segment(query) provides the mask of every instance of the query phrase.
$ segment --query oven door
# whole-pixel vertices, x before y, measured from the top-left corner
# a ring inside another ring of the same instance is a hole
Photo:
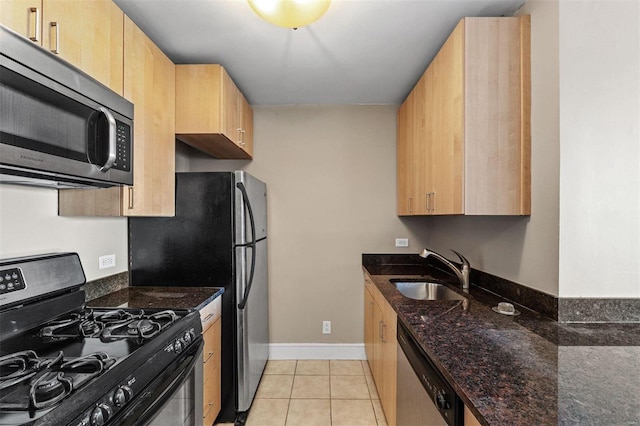
[[[113,424],[121,425],[144,426],[202,426],[203,400],[202,384],[203,376],[203,342],[201,339],[197,345],[193,345],[183,353],[181,358],[166,369],[164,374],[153,381],[139,397],[127,405],[127,411],[113,419]]]

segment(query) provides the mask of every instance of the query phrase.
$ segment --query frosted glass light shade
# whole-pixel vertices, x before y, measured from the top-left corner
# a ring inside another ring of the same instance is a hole
[[[331,0],[247,0],[254,11],[262,18],[268,22],[281,27],[290,28],[299,28],[312,23],[319,19],[327,10]]]

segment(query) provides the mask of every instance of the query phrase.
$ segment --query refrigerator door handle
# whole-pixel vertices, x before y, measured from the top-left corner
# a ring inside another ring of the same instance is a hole
[[[242,182],[238,182],[236,186],[240,191],[249,215],[252,237],[251,243],[243,244],[248,248],[252,248],[252,258],[249,278],[242,300],[238,305],[238,309],[244,310],[249,294],[253,280],[255,269],[255,246],[256,242],[255,223],[253,212],[244,184]]]

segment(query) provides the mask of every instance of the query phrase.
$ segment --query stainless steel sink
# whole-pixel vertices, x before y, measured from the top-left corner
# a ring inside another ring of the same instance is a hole
[[[442,284],[424,281],[411,281],[399,279],[395,279],[390,281],[404,296],[418,300],[465,300],[465,297],[459,294]]]

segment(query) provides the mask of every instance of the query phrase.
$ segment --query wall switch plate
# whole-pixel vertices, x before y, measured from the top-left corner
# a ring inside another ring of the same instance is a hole
[[[331,334],[331,321],[323,321],[323,334]]]
[[[408,238],[396,238],[395,241],[395,247],[407,247],[409,246],[409,242]]]
[[[99,259],[99,269],[104,269],[114,267],[116,266],[116,255],[114,254],[109,255],[100,256]]]

